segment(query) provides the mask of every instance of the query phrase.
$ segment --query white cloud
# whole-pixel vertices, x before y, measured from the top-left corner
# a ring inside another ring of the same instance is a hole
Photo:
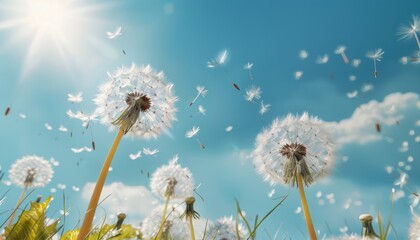
[[[134,223],[139,221],[149,214],[150,211],[156,207],[160,203],[158,199],[154,197],[150,190],[143,186],[127,186],[120,182],[115,182],[104,186],[101,196],[101,200],[108,196],[109,196],[106,200],[101,203],[101,207],[105,209],[108,216],[122,212],[127,213],[127,219],[130,223]],[[95,185],[95,183],[89,182],[84,185],[82,192],[82,198],[88,202],[89,201]]]
[[[326,122],[327,129],[331,130],[334,137],[335,142],[339,144],[344,144],[354,142],[362,144],[382,139],[382,135],[377,133],[375,129],[375,124],[378,123],[382,126],[388,126],[397,124],[397,122],[404,118],[406,114],[412,111],[420,111],[420,104],[419,95],[415,93],[405,93],[405,94],[397,92],[387,95],[382,102],[380,102],[373,100],[365,104],[360,105],[353,113],[351,117],[337,122]]]

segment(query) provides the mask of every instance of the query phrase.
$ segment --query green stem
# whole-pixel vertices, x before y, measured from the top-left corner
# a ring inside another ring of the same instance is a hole
[[[297,180],[300,196],[302,207],[303,212],[310,238],[310,240],[317,240],[316,234],[313,225],[312,220],[310,214],[309,208],[307,202],[303,184],[301,174],[298,167],[296,171]]]
[[[120,129],[109,151],[97,181],[89,203],[85,216],[83,223],[80,229],[79,236],[78,234],[77,240],[84,240],[87,236],[90,231],[95,213],[104,184],[110,167],[114,156],[120,142],[124,134],[123,130]]]
[[[9,226],[11,225],[13,221],[16,214],[17,210],[23,199],[25,195],[27,189],[27,185],[24,186],[26,187],[24,187],[15,207],[13,212],[9,220],[8,225]]]

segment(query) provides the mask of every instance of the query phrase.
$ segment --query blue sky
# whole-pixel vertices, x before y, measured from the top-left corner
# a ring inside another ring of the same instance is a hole
[[[0,109],[12,108],[9,116],[0,116],[1,156],[0,165],[5,172],[18,157],[34,154],[59,161],[53,180],[44,188],[35,190],[32,197],[54,195],[56,199],[49,210],[52,215],[61,209],[62,192],[51,193],[50,189],[64,183],[66,200],[71,207],[67,222],[69,229],[74,226],[87,208],[88,182],[95,182],[103,161],[116,133],[108,131],[106,126],[95,123],[86,131],[78,120],[68,118],[66,110],[93,112],[96,107],[92,101],[100,84],[107,80],[106,73],[131,64],[151,64],[155,69],[164,71],[169,81],[175,84],[175,93],[179,97],[177,119],[170,131],[173,137],[164,134],[156,140],[124,138],[117,152],[106,185],[120,183],[119,189],[130,186],[139,191],[149,191],[148,175],[176,154],[180,155],[180,164],[190,169],[204,199],[196,201],[196,207],[203,219],[215,220],[226,215],[235,214],[235,197],[249,216],[262,215],[277,203],[275,198],[289,193],[287,200],[263,225],[258,238],[269,239],[263,228],[272,236],[280,226],[280,236],[290,236],[294,239],[304,239],[307,235],[302,214],[294,213],[300,202],[296,189],[276,185],[274,199],[267,197],[272,188],[254,171],[252,160],[247,157],[253,148],[256,135],[275,118],[307,111],[328,123],[337,139],[337,164],[329,177],[308,187],[307,193],[315,226],[323,234],[340,235],[339,229],[347,225],[351,232],[360,232],[358,216],[363,213],[377,214],[379,206],[387,217],[391,190],[400,174],[396,169],[390,175],[384,170],[387,165],[397,168],[399,161],[411,166],[411,170],[399,167],[409,175],[405,196],[396,202],[393,220],[399,239],[405,239],[410,221],[409,200],[410,191],[419,191],[418,137],[420,132],[419,65],[400,63],[401,56],[413,56],[418,49],[414,39],[398,40],[397,31],[400,26],[409,24],[413,15],[420,15],[420,6],[417,1],[390,2],[378,1],[253,1],[109,1],[62,1],[57,8],[68,14],[64,20],[52,26],[21,18],[34,13],[25,10],[26,1],[21,0],[12,2],[0,0],[0,31]],[[262,89],[261,100],[272,105],[265,115],[259,115],[259,103],[246,102],[244,93],[252,84]],[[11,188],[0,212],[12,209],[21,191],[17,187],[1,185],[0,194]],[[385,53],[382,61],[378,63],[378,78],[373,78],[373,61],[365,57],[366,52],[381,47]],[[345,45],[348,58],[362,60],[358,69],[346,63],[334,51],[338,45]],[[227,63],[214,69],[207,68],[207,63],[224,50],[228,51]],[[195,140],[184,138],[185,132],[194,125],[201,127],[198,137],[207,148],[201,149]],[[160,149],[155,156],[144,156],[133,161],[128,156],[144,147]],[[138,223],[148,211],[129,208],[127,222]],[[150,198],[120,200],[122,206],[138,206],[158,197],[147,194]],[[95,151],[76,154],[69,149],[90,146],[91,131],[97,147]],[[189,107],[199,85],[207,87],[208,95]],[[73,104],[67,101],[67,93],[83,92],[84,102]],[[113,31],[122,25],[122,35],[114,39],[107,39],[106,31]],[[243,67],[248,61],[253,63],[254,81]],[[327,64],[316,64],[317,56],[330,55]],[[347,210],[342,207],[349,200],[362,202]],[[105,202],[108,215],[121,210]],[[360,88],[365,84],[373,84],[373,90],[363,93]],[[206,115],[196,114],[198,105],[203,105],[207,111]],[[303,60],[298,56],[300,50],[307,50],[309,57]],[[375,123],[380,120],[383,132],[375,133]],[[326,194],[334,193],[335,204],[329,203]],[[345,95],[356,90],[359,96],[350,99]],[[399,151],[404,140],[410,147],[404,152]],[[295,80],[295,71],[303,71],[302,78]],[[68,132],[57,131],[60,124],[68,128]],[[54,127],[50,132],[44,127],[45,122]],[[234,126],[231,132],[224,131],[228,125]],[[240,92],[233,87],[233,82],[240,86]],[[367,111],[356,114],[360,106]],[[410,155],[415,159],[412,163],[406,161]],[[19,118],[19,112],[27,115],[25,119]],[[322,191],[322,197],[316,198],[317,191]],[[71,189],[72,185],[81,189],[77,192]],[[358,78],[349,82],[350,74]],[[388,113],[393,105],[396,111]],[[341,140],[350,136],[352,140]]]

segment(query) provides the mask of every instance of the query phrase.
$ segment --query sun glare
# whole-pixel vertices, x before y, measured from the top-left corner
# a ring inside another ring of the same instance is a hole
[[[21,79],[24,79],[35,68],[42,64],[57,64],[68,70],[73,69],[77,65],[82,65],[81,59],[88,59],[88,55],[96,47],[91,44],[100,41],[100,39],[96,39],[94,33],[98,26],[101,22],[94,18],[100,8],[99,6],[86,5],[86,2],[79,0],[14,0],[0,6],[0,30],[8,31],[6,44],[15,47],[18,45],[18,52],[23,50],[24,58],[21,71]]]

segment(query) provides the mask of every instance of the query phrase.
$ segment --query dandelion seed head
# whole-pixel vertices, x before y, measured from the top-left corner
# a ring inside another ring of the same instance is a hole
[[[129,126],[123,129],[127,135],[148,138],[155,138],[163,131],[171,127],[172,122],[176,120],[175,114],[177,110],[174,103],[179,99],[173,94],[173,84],[167,83],[163,72],[155,72],[150,65],[144,66],[137,66],[134,64],[130,67],[123,67],[112,73],[108,73],[108,81],[99,87],[99,91],[94,100],[97,106],[95,114],[100,117],[101,123],[109,125],[111,130],[116,128],[112,123],[121,127],[125,124]]]
[[[295,185],[296,177],[296,170],[299,170],[306,185],[310,184],[319,178],[329,173],[334,163],[334,150],[332,142],[329,135],[323,127],[322,122],[315,117],[312,117],[305,113],[300,116],[287,115],[284,119],[276,118],[270,126],[259,133],[256,139],[255,149],[252,154],[254,158],[254,162],[258,172],[263,175],[265,181],[269,181],[273,185],[279,183]]]
[[[174,206],[175,207],[168,207],[168,216],[163,226],[163,239],[184,240],[190,238],[189,233],[187,222],[182,218],[180,218],[182,211]],[[142,223],[141,228],[141,233],[143,234],[143,238],[147,240],[153,239],[157,234],[159,230],[164,209],[164,206],[158,206],[146,217]]]
[[[51,181],[54,172],[51,165],[48,161],[41,157],[34,155],[29,155],[21,158],[16,161],[11,167],[9,171],[9,177],[12,183],[20,187],[43,187]]]
[[[215,224],[214,224],[209,228],[205,239],[208,240],[224,240],[228,239],[230,240],[237,239],[243,239],[249,234],[243,225],[244,224],[238,223],[234,220],[232,216],[229,217],[224,217],[220,219],[219,218]],[[236,237],[239,235],[239,238]]]
[[[152,192],[157,195],[163,197],[161,198],[166,199],[168,194],[169,194],[171,198],[177,198],[184,199],[192,195],[194,188],[194,184],[192,174],[188,168],[182,168],[180,164],[177,163],[177,161],[171,161],[166,165],[164,165],[158,168],[153,174],[151,178],[150,185]]]

